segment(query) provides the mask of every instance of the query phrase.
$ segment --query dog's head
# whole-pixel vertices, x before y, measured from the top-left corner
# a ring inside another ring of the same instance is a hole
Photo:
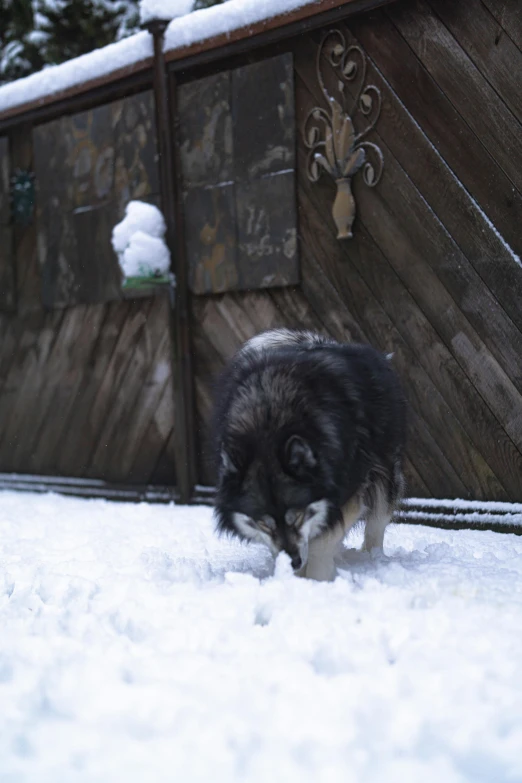
[[[325,496],[318,456],[307,440],[299,434],[289,434],[274,449],[266,450],[259,444],[241,444],[240,448],[223,447],[221,453],[221,466],[215,512],[219,529],[233,533],[246,540],[262,542],[269,547],[275,556],[282,550],[290,556],[293,568],[297,571],[306,565],[308,557],[308,542],[319,535],[328,527],[337,520],[339,513]]]

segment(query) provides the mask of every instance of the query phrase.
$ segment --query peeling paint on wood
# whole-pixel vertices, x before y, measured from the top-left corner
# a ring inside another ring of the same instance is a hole
[[[267,174],[295,168],[295,119],[293,73],[293,58],[289,55],[284,55],[232,70],[232,98],[234,110],[234,144],[235,174],[238,181],[251,180]]]
[[[295,197],[295,178],[293,172],[288,172],[237,185],[238,264],[241,288],[246,289],[264,288],[296,284],[298,280],[296,260],[297,252]]]
[[[189,265],[189,285],[193,291],[210,291],[220,292],[236,288],[239,282],[237,266],[235,262],[236,254],[236,210],[234,184],[228,186],[209,189],[200,187],[189,190],[185,195],[186,235],[187,256]]]
[[[230,88],[230,72],[226,72],[184,85],[179,90],[180,138],[182,178],[186,187],[214,185],[231,180],[233,175],[232,114]]]

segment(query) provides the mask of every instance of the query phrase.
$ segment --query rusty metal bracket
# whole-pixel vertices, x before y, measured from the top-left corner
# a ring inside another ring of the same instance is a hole
[[[324,170],[336,181],[337,193],[332,208],[332,214],[337,230],[337,239],[353,238],[352,228],[356,212],[356,206],[351,185],[352,179],[361,168],[364,181],[370,188],[376,186],[382,175],[384,163],[383,154],[377,144],[366,140],[366,136],[374,129],[381,112],[381,94],[377,86],[367,83],[367,58],[362,48],[356,44],[348,45],[344,36],[339,30],[330,30],[325,34],[318,49],[316,65],[317,78],[328,108],[316,107],[309,112],[303,126],[304,143],[309,150],[307,158],[307,174],[310,181],[316,182]],[[330,89],[326,86],[328,79]]]

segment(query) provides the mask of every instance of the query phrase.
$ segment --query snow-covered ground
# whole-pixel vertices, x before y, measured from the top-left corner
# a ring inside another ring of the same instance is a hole
[[[522,537],[470,530],[454,532],[404,525],[390,526],[385,541],[386,557],[376,561],[349,550],[338,580],[328,585],[294,578],[283,558],[274,566],[265,550],[214,537],[209,508],[122,504],[0,492],[0,782],[5,783],[195,783],[487,783],[522,782]],[[357,531],[348,546],[361,543]]]

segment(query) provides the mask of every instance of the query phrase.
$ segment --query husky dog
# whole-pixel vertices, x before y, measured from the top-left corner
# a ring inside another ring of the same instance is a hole
[[[369,346],[339,343],[311,332],[280,329],[259,334],[247,342],[233,358],[218,384],[215,409],[216,452],[220,463],[215,512],[218,530],[232,533],[243,539],[265,543],[275,556],[283,549],[290,557],[293,568],[300,576],[327,581],[335,578],[334,554],[344,535],[365,514],[365,548],[382,550],[384,533],[403,490],[402,463],[405,439],[405,402],[397,379],[387,359]]]

